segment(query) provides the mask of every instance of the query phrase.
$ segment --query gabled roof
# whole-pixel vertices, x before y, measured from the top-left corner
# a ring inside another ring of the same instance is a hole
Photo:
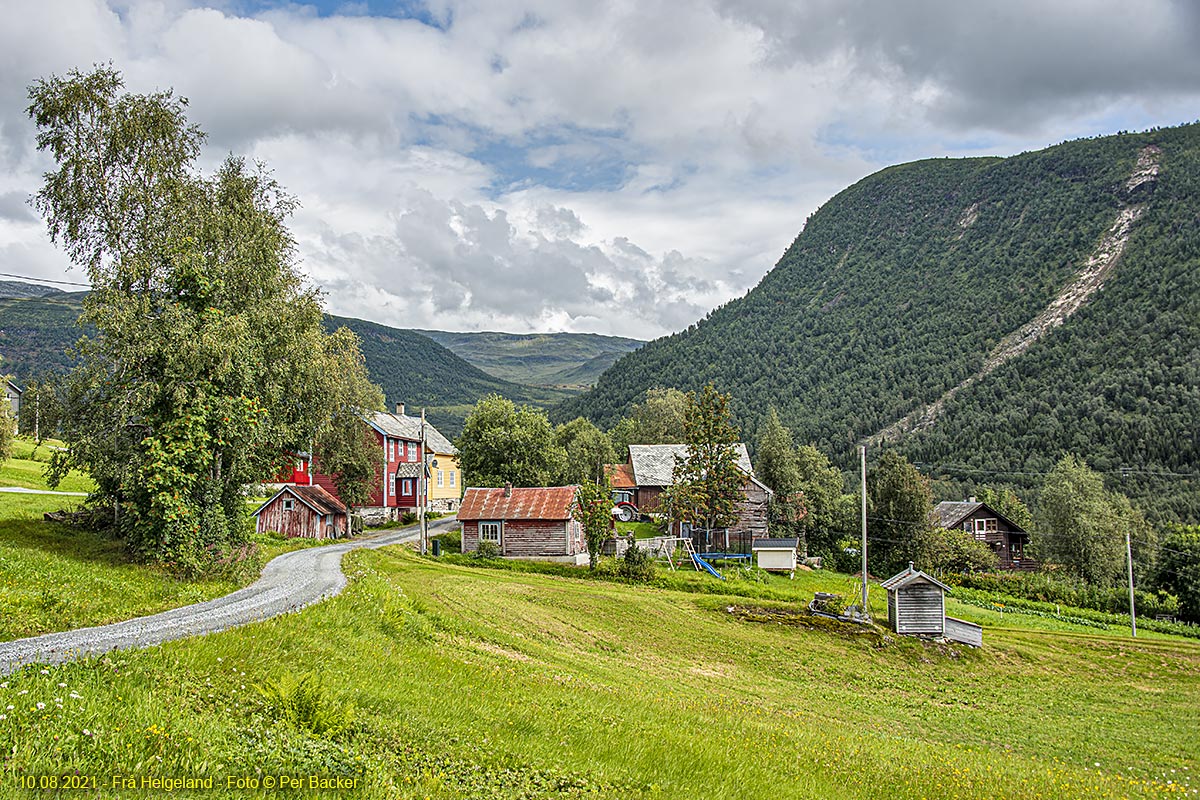
[[[687,458],[687,444],[656,444],[654,445],[629,445],[630,459],[633,476],[637,486],[668,486],[674,484],[674,473],[677,455],[680,460]],[[737,465],[745,473],[753,479],[753,470],[746,445],[738,442],[735,446],[737,454]]]
[[[959,527],[964,520],[981,509],[985,509],[993,516],[1004,521],[1006,525],[1014,531],[1024,533],[1024,529],[985,503],[973,501],[943,501],[934,508],[934,520],[940,526],[947,529]]]
[[[6,380],[7,385],[18,395],[22,395],[24,391],[11,380]]]
[[[576,486],[559,487],[515,487],[511,489],[511,495],[506,497],[504,488],[467,488],[456,518],[460,520],[511,520],[515,519],[534,520],[566,520],[571,518],[571,508],[576,492]]]
[[[628,464],[604,464],[604,470],[607,477],[608,477],[611,488],[616,489],[627,489],[636,488],[637,484],[634,478],[632,466]]]
[[[257,516],[265,509],[277,500],[282,495],[287,494],[291,495],[319,514],[325,515],[334,514],[347,514],[347,507],[337,498],[318,485],[303,486],[299,485],[286,485],[254,512],[252,516]]]
[[[383,412],[375,412],[366,419],[367,423],[385,436],[419,442],[421,438],[421,421],[419,417]],[[425,438],[430,452],[457,455],[458,451],[430,422],[425,421]]]
[[[792,538],[770,538],[754,539],[752,542],[752,551],[765,550],[796,550],[799,546],[799,539],[794,537]]]
[[[950,587],[925,573],[915,569],[911,561],[908,569],[882,582],[881,586],[888,591],[898,589],[917,581],[923,581],[931,583],[939,587],[946,592],[952,592]]]

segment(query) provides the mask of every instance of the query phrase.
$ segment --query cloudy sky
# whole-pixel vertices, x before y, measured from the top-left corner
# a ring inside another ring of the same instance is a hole
[[[36,78],[105,61],[122,71],[132,91],[172,88],[189,98],[192,118],[208,132],[207,166],[231,152],[263,160],[302,204],[292,223],[306,274],[325,290],[330,311],[398,326],[453,330],[578,331],[651,338],[680,329],[759,282],[820,204],[856,180],[892,163],[947,155],[1010,154],[1080,137],[1188,122],[1200,117],[1200,5],[1186,0],[1000,0],[996,2],[852,0],[480,0],[283,3],[242,0],[0,0],[0,272],[69,281],[84,280],[51,245],[27,201],[49,164],[34,148],[25,90]]]

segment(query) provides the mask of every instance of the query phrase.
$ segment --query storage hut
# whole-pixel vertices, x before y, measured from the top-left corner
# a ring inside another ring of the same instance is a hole
[[[256,517],[256,528],[257,532],[275,531],[288,538],[299,537],[321,539],[339,538],[348,534],[348,509],[342,502],[318,485],[305,486],[285,485],[276,494],[252,514]]]
[[[757,559],[757,564],[760,569],[774,571],[787,571],[792,578],[797,565],[797,554],[799,546],[799,538],[770,538],[754,539],[752,545],[753,552]]]
[[[580,564],[588,562],[588,552],[581,525],[573,516],[572,509],[577,487],[513,487],[508,483],[504,488],[467,488],[457,518],[462,524],[462,552],[467,553],[477,550],[481,542],[493,542],[502,557],[548,560]]]
[[[881,584],[888,592],[888,625],[898,634],[944,637],[945,627],[944,594],[951,588],[921,571],[915,569],[911,561],[908,569],[886,580]]]

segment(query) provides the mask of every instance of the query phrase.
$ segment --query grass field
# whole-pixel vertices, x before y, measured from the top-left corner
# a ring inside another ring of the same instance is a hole
[[[1192,775],[1200,766],[1200,645],[1183,639],[1147,639],[1023,628],[987,628],[983,650],[931,645],[869,631],[806,622],[792,601],[699,592],[756,587],[763,595],[845,587],[845,576],[809,573],[788,584],[749,581],[687,585],[703,576],[676,574],[680,589],[648,587],[430,561],[399,547],[347,556],[352,582],[343,595],[295,614],[228,632],[46,670],[30,668],[3,681],[0,703],[13,705],[0,722],[0,786],[15,787],[20,776],[70,772],[102,781],[90,796],[118,796],[102,786],[113,773],[213,779],[218,788],[237,776],[343,776],[359,786],[337,796],[376,797],[946,798],[1133,797],[1197,794]],[[248,795],[237,788],[198,792],[203,797]]]

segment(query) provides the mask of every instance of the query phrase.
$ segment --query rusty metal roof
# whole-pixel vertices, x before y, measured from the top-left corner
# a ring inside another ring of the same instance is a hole
[[[284,486],[272,497],[254,512],[252,516],[257,516],[280,497],[288,493],[321,515],[347,514],[347,507],[337,498],[318,485],[289,485]]]
[[[605,472],[609,480],[611,488],[616,489],[625,489],[636,488],[637,484],[634,477],[632,464],[604,464]]]
[[[515,487],[511,489],[511,496],[505,497],[505,488],[467,488],[457,515],[459,520],[539,519],[564,520],[571,518],[571,507],[576,491],[576,486],[559,487]]]

